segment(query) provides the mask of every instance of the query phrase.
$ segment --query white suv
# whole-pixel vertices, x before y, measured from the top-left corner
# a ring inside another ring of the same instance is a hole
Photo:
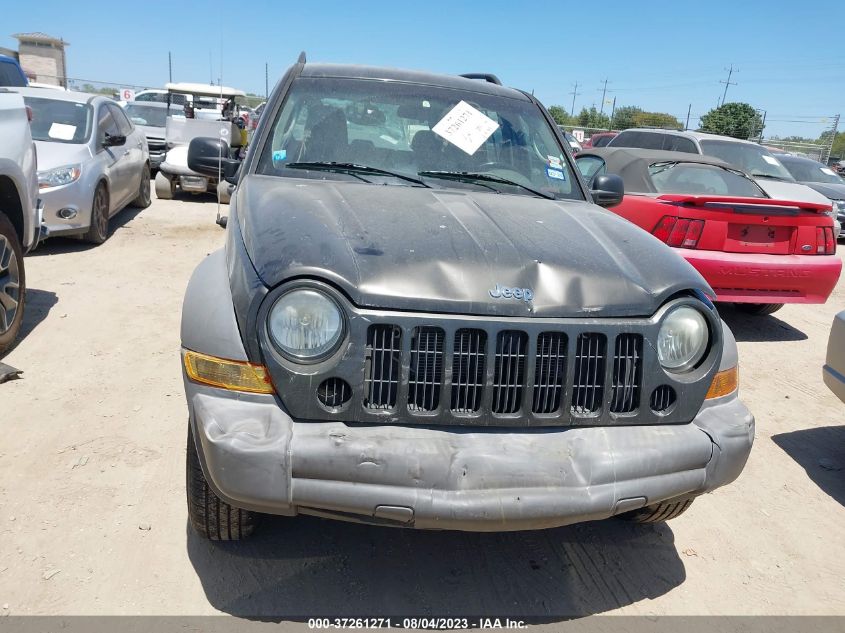
[[[0,89],[0,355],[4,354],[14,343],[18,335],[23,317],[25,288],[24,253],[34,248],[41,236],[42,210],[37,198],[38,190],[36,154],[31,135],[26,106],[21,95]]]

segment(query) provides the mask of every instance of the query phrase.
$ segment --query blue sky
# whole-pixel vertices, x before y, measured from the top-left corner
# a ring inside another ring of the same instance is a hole
[[[601,103],[601,81],[609,78],[607,99],[617,98],[617,104],[668,112],[683,120],[692,104],[691,127],[721,96],[729,64],[737,68],[728,91],[728,101],[745,101],[767,112],[767,135],[817,134],[831,124],[822,118],[845,112],[845,58],[841,56],[845,8],[842,3],[751,2],[712,0],[705,2],[564,2],[551,0],[419,1],[224,2],[220,0],[135,3],[88,1],[77,6],[50,0],[15,2],[4,5],[0,46],[15,47],[14,32],[41,31],[68,41],[69,76],[125,84],[160,86],[168,79],[167,52],[172,51],[174,80],[204,82],[221,77],[224,84],[263,94],[265,61],[269,66],[271,87],[302,50],[307,50],[309,60],[396,66],[450,73],[493,71],[507,84],[533,91],[547,105],[571,106],[573,83],[579,81],[576,109]]]

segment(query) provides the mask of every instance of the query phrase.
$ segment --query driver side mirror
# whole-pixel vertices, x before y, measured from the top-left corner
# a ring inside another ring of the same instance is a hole
[[[603,174],[595,177],[592,182],[591,195],[595,204],[605,208],[609,208],[617,205],[622,202],[624,194],[624,184],[622,179],[618,175],[612,174]]]
[[[238,174],[241,162],[237,159],[229,158],[229,143],[210,137],[198,137],[190,141],[188,152],[188,168],[203,175],[225,180],[232,184],[237,184]]]
[[[121,146],[126,143],[126,137],[123,135],[111,135],[106,132],[103,139],[102,144],[103,147]]]

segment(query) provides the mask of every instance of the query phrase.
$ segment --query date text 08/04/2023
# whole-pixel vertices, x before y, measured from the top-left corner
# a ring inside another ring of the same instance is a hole
[[[365,629],[394,628],[436,630],[471,629],[522,629],[527,627],[525,620],[512,620],[508,618],[460,618],[410,617],[398,619],[373,617],[369,618],[312,618],[308,620],[308,629]]]

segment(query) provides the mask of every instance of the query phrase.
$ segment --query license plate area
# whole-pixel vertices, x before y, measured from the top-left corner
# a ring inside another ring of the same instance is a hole
[[[725,250],[731,252],[748,252],[778,254],[789,254],[793,228],[786,226],[777,226],[753,224],[729,224],[726,241]]]

